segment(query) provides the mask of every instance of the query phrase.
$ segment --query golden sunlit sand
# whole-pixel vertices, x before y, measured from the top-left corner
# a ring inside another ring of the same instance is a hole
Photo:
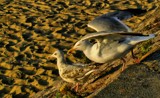
[[[156,6],[157,2],[147,2],[147,0],[141,1],[142,0],[120,1],[108,0],[106,3],[105,0],[96,1],[98,0],[74,0],[76,1],[68,0],[63,1],[61,0],[55,0],[51,1],[47,0],[26,0],[28,1],[22,0],[1,0],[0,3],[0,97],[9,98],[15,97],[13,98],[29,97],[53,84],[55,80],[59,79],[59,76],[56,64],[54,60],[48,58],[55,50],[57,48],[61,49],[66,53],[68,49],[70,49],[79,38],[87,33],[95,32],[93,30],[87,27],[87,23],[96,17],[109,12],[113,11],[117,9],[123,10],[128,9],[136,9],[140,8],[146,10],[151,10]],[[124,22],[133,29],[135,29],[137,24],[141,23],[145,18],[144,14],[140,16],[135,16]],[[82,54],[77,55],[79,56],[74,57],[71,55],[67,57],[69,61],[86,63],[91,62]]]

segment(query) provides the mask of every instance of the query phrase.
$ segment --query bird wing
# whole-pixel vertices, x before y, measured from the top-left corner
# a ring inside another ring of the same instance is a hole
[[[68,66],[66,71],[65,69],[65,71],[63,74],[63,77],[70,78],[74,79],[76,81],[80,81],[81,80],[92,73],[93,72],[95,71],[94,68],[90,67],[84,67],[80,66],[82,67],[74,66]]]
[[[93,20],[90,22],[89,22],[87,26],[99,32],[100,31],[126,31],[131,32],[132,30],[125,24],[120,20],[125,19],[126,19],[132,16],[131,13],[130,13],[126,11],[116,11],[114,12],[110,12],[106,14],[100,15],[102,16],[97,17]]]
[[[108,16],[109,17],[116,17],[121,20],[127,19],[133,16],[133,13],[130,12],[125,10],[121,11],[123,10],[117,10],[119,11],[109,12],[107,14],[103,14],[103,15],[99,17],[105,16],[104,17]]]
[[[106,31],[102,31],[102,32],[95,33],[91,33],[86,35],[83,37],[82,37],[80,41],[92,39],[95,39],[99,45],[99,46],[104,45],[105,45],[115,42],[119,43],[122,42],[126,41],[130,41],[134,40],[134,41],[138,40],[139,41],[144,40],[147,36],[151,36],[152,37],[151,33],[150,35],[146,35],[138,33],[122,32],[114,33],[110,32],[112,33],[106,33]]]
[[[91,39],[102,39],[106,38],[104,39],[109,38],[109,40],[111,36],[113,36],[117,38],[118,37],[125,36],[145,36],[143,34],[137,33],[123,32],[124,31],[114,32],[109,32],[109,33],[106,31],[103,31],[99,32],[86,34],[84,37],[82,37],[80,41]],[[120,36],[120,35],[121,35],[122,36]]]
[[[85,64],[79,63],[75,63],[74,66],[83,67],[91,65],[89,64]]]

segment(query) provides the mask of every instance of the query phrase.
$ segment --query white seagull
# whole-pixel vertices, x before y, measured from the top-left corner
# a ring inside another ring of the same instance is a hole
[[[132,50],[135,45],[139,43],[150,39],[155,37],[155,35],[153,34],[145,35],[137,33],[120,32],[120,33],[113,32],[109,33],[105,31],[101,31],[103,32],[91,33],[86,35],[79,40],[68,52],[69,53],[74,50],[78,50],[83,51],[83,52],[88,59],[97,63],[106,63],[112,61],[116,59],[122,58],[124,56],[131,50]],[[95,39],[98,41],[95,43],[90,43],[88,40],[90,39]],[[105,40],[101,40],[104,39],[105,37]]]

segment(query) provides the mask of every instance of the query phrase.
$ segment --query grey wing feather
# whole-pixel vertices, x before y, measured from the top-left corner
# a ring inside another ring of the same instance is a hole
[[[91,39],[97,39],[101,38],[102,40],[102,38],[110,35],[123,34],[129,34],[122,31],[117,33],[112,33],[114,32],[109,33],[106,31],[100,31],[102,32],[92,33],[87,34],[83,37],[82,37],[80,41]]]
[[[93,20],[90,22],[89,22],[87,26],[93,28],[91,29],[95,29],[97,31],[107,31],[105,30],[110,31],[126,31],[131,32],[132,30],[125,24],[121,21],[121,20],[129,18],[132,16],[130,12],[124,11],[116,11],[114,12],[110,12],[106,14],[100,15],[102,16],[97,17]]]
[[[92,33],[88,34],[83,37],[82,37],[80,41],[91,39],[94,39],[99,40],[100,43],[103,39],[104,42],[104,38],[106,41],[108,38],[109,41],[120,40],[123,38],[135,36],[149,36],[147,35],[146,35],[138,33],[122,32],[124,31],[119,32],[115,33],[117,32],[111,33],[113,32],[109,33],[105,32],[107,31],[101,31],[103,32]]]
[[[106,14],[104,14],[104,15],[112,17],[116,17],[121,20],[127,19],[133,16],[133,15],[131,12],[127,11],[113,11],[115,12],[110,12]]]

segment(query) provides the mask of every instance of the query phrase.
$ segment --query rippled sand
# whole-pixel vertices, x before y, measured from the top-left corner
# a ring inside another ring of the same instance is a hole
[[[57,67],[54,59],[47,58],[55,51],[56,47],[66,52],[79,38],[87,33],[93,32],[95,31],[87,27],[87,23],[96,17],[102,14],[113,11],[118,9],[123,10],[130,8],[131,9],[137,9],[152,10],[153,7],[156,6],[156,1],[148,0],[140,1],[142,0],[121,1],[109,0],[107,1],[103,0],[99,1],[95,0],[89,1],[91,0],[75,0],[77,1],[67,0],[64,1],[60,0],[41,0],[43,1],[35,0],[10,0],[6,1],[2,0],[0,2],[0,97],[4,97],[8,98],[15,97],[28,97],[33,95],[37,92],[44,89],[49,86],[51,86],[54,81],[59,78]],[[136,28],[135,22],[137,24],[141,22],[145,19],[144,14],[134,17],[124,22],[128,25],[133,29]],[[73,55],[67,56],[68,60],[75,62],[91,62],[81,53]]]

